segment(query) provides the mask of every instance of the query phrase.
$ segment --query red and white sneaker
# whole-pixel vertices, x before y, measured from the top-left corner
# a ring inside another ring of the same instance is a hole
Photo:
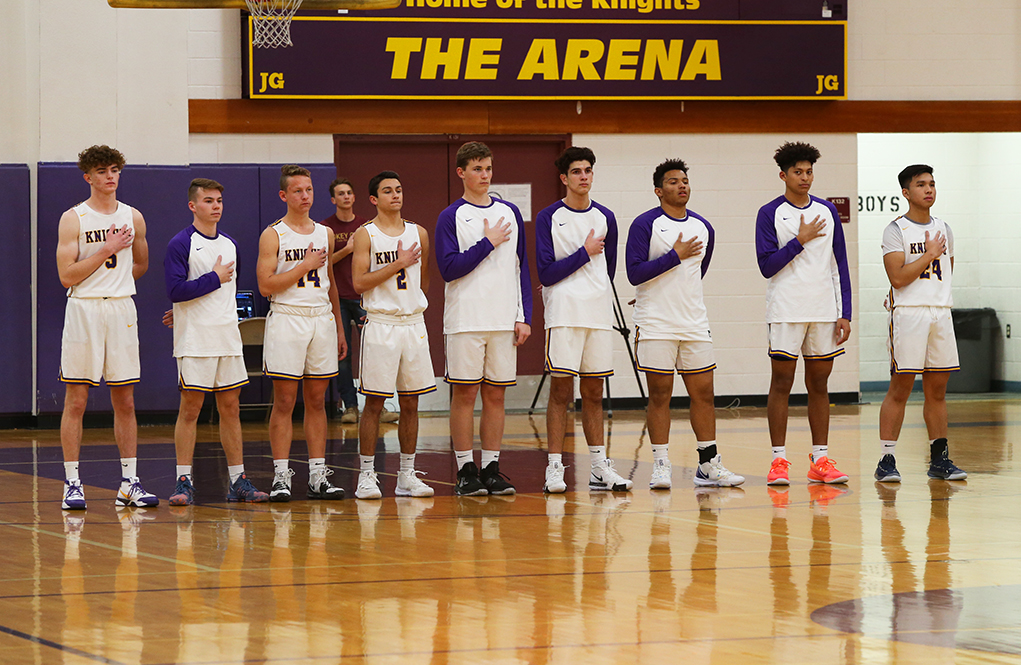
[[[767,485],[790,485],[788,472],[789,464],[789,460],[778,456],[772,463],[767,478]]]
[[[836,469],[833,461],[829,458],[825,456],[816,460],[812,454],[809,455],[811,464],[807,476],[809,483],[817,483],[834,484],[847,482],[848,476]]]

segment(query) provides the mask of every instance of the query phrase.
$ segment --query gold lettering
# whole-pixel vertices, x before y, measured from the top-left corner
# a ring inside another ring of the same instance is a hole
[[[427,38],[422,63],[421,79],[427,80],[436,78],[438,68],[443,67],[443,79],[458,79],[460,75],[460,67],[464,43],[464,38],[449,38],[447,51],[441,50],[443,38]]]
[[[542,75],[543,80],[559,80],[559,71],[556,44],[555,39],[533,39],[517,77],[518,80],[531,80],[537,75]]]
[[[502,39],[498,38],[474,38],[469,41],[469,48],[464,79],[469,80],[496,80],[498,71],[497,66],[499,62]],[[493,65],[487,68],[486,65]]]
[[[605,80],[634,80],[637,72],[632,68],[637,66],[641,47],[641,39],[610,39],[604,76]]]
[[[670,40],[669,51],[664,40],[649,40],[646,42],[641,73],[641,80],[651,80],[655,79],[656,70],[659,69],[662,80],[677,80],[679,75],[682,52],[683,40]]]
[[[696,40],[691,52],[688,57],[685,67],[679,80],[694,80],[696,76],[703,75],[708,80],[721,80],[721,66],[720,62],[718,40]]]
[[[411,54],[422,50],[422,37],[388,37],[385,51],[394,53],[394,60],[391,75],[391,79],[406,79]]]
[[[579,72],[584,80],[600,80],[600,76],[595,67],[595,63],[601,59],[605,51],[604,43],[597,39],[568,39],[563,72],[563,80],[577,80]]]

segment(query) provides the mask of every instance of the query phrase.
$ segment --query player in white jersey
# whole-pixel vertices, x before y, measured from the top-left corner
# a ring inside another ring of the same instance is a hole
[[[292,414],[297,397],[298,381],[302,382],[304,409],[304,431],[309,453],[308,499],[343,499],[344,490],[329,483],[332,472],[325,464],[327,425],[325,395],[330,379],[338,374],[338,359],[346,356],[347,348],[344,333],[340,330],[339,303],[336,286],[330,279],[329,260],[334,250],[334,236],[326,227],[313,221],[308,213],[313,201],[313,189],[309,170],[288,164],[281,169],[280,198],[288,205],[285,216],[265,229],[260,237],[259,254],[256,270],[260,292],[271,300],[264,341],[264,373],[273,379],[273,404],[270,420],[270,440],[274,463],[274,479],[270,494],[270,501],[290,501],[292,471],[288,460],[293,436]]]
[[[237,250],[234,240],[218,230],[223,208],[223,186],[214,180],[197,178],[189,186],[189,208],[193,213],[193,223],[170,240],[164,260],[167,294],[173,303],[174,353],[179,368],[180,408],[175,428],[176,470],[177,483],[169,505],[191,505],[194,501],[192,465],[196,440],[196,426],[206,393],[214,393],[219,420],[220,440],[227,460],[230,483],[227,501],[266,502],[268,495],[255,489],[245,474],[239,404],[241,387],[248,382],[236,312]]]
[[[377,216],[356,231],[352,259],[352,277],[355,290],[362,295],[362,305],[366,312],[360,359],[360,392],[366,397],[359,427],[360,455],[360,473],[355,495],[359,499],[378,499],[382,496],[375,471],[374,462],[379,430],[379,420],[385,400],[397,392],[400,409],[398,436],[401,452],[396,491],[397,496],[430,497],[435,491],[419,479],[414,466],[418,433],[418,396],[436,390],[427,334],[423,313],[427,306],[429,241],[426,229],[402,218],[403,192],[399,175],[392,171],[382,171],[369,181],[369,200],[376,207]]]
[[[922,373],[924,400],[923,414],[930,442],[930,458],[929,477],[947,480],[960,480],[967,477],[967,473],[955,466],[948,456],[948,417],[945,396],[950,372],[960,370],[955,334],[951,316],[954,255],[953,235],[949,225],[929,213],[936,199],[936,188],[932,166],[917,164],[902,169],[898,178],[909,207],[908,213],[888,224],[883,236],[884,265],[891,284],[888,300],[890,336],[888,342],[891,361],[891,381],[880,411],[880,433],[882,456],[875,473],[876,480],[882,482],[899,482],[901,477],[896,467],[895,448],[903,422],[906,407],[917,373]]]
[[[464,195],[441,213],[437,222],[435,243],[438,268],[445,281],[444,323],[446,380],[451,386],[450,428],[451,440],[458,468],[455,491],[458,495],[515,494],[515,489],[500,471],[499,458],[505,419],[504,397],[507,386],[516,384],[516,348],[530,336],[531,288],[522,215],[514,204],[489,196],[493,164],[492,151],[482,142],[471,142],[463,144],[456,154],[456,171],[464,186]],[[480,427],[481,467],[473,462],[474,405],[481,390],[482,404]]]
[[[65,399],[61,422],[61,436],[66,478],[62,508],[69,511],[87,508],[78,468],[84,415],[90,388],[104,379],[109,387],[114,414],[114,436],[121,455],[122,478],[116,500],[118,505],[145,507],[158,506],[158,499],[143,489],[137,476],[137,428],[133,398],[134,386],[140,378],[136,313],[132,297],[135,293],[135,281],[149,268],[145,221],[140,212],[116,199],[120,175],[125,163],[122,153],[102,144],[80,152],[78,165],[90,187],[89,199],[62,214],[59,222],[56,258],[60,282],[69,289],[61,349],[60,379],[65,383]]]
[[[637,328],[637,367],[645,372],[649,389],[647,421],[654,456],[650,489],[668,489],[672,486],[669,454],[670,408],[675,372],[681,375],[690,399],[690,424],[696,436],[699,460],[694,479],[695,485],[706,487],[730,487],[742,484],[745,479],[725,468],[717,451],[713,377],[715,366],[708,317],[703,298],[702,280],[709,266],[714,249],[715,233],[708,221],[686,207],[691,193],[687,166],[681,159],[665,160],[656,167],[653,176],[654,191],[661,205],[638,216],[630,225],[625,255],[628,279],[636,288],[634,321]]]
[[[617,229],[615,216],[610,210],[590,199],[595,154],[588,148],[570,146],[554,161],[567,192],[566,197],[541,211],[536,218],[536,262],[544,300],[546,339],[546,371],[550,373],[551,381],[547,410],[548,464],[545,473],[544,492],[559,493],[567,491],[562,454],[567,425],[567,407],[574,397],[574,376],[578,376],[582,405],[582,423],[591,461],[590,490],[630,491],[633,482],[618,475],[606,454],[603,432],[602,394],[605,377],[612,375],[612,280],[616,265]]]
[[[828,453],[829,406],[828,381],[834,358],[844,353],[841,346],[850,336],[851,290],[843,232],[838,213],[832,204],[809,194],[814,178],[814,164],[821,154],[815,147],[805,143],[784,143],[773,155],[786,188],[784,194],[760,208],[756,222],[755,243],[760,272],[769,280],[767,288],[767,318],[772,374],[767,409],[773,460],[767,479],[769,485],[789,485],[786,439],[789,399],[799,354],[804,357],[809,419],[812,441],[808,479],[810,483],[844,483],[849,478],[836,468]]]

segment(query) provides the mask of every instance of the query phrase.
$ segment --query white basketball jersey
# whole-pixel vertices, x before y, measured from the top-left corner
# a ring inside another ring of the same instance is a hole
[[[67,293],[68,297],[89,298],[131,297],[136,293],[135,283],[132,275],[133,259],[132,247],[128,246],[110,257],[94,272],[79,283],[69,288]],[[133,230],[133,208],[119,201],[116,211],[111,214],[98,213],[84,202],[72,208],[79,218],[78,261],[87,258],[100,252],[106,240],[106,235],[112,224],[118,229],[126,225]]]
[[[398,316],[418,314],[424,311],[429,303],[421,287],[421,261],[415,264],[399,271],[395,276],[362,294],[362,306],[367,312]],[[382,232],[374,222],[364,225],[370,237],[370,272],[374,272],[396,260],[397,256],[397,245],[400,240],[404,251],[420,241],[419,228],[415,223],[404,220],[404,229],[400,236],[389,236]]]
[[[328,246],[332,232],[325,226],[316,222],[312,234],[298,234],[281,219],[271,226],[278,233],[279,247],[276,274],[281,274],[294,268],[303,261],[311,242],[315,251]],[[300,278],[297,283],[270,298],[272,302],[284,305],[295,306],[316,307],[330,304],[329,293],[331,268],[328,261],[323,267],[311,270]]]
[[[703,297],[702,280],[702,256],[686,260],[656,277],[635,287],[636,301],[633,321],[641,331],[642,339],[684,339],[683,333],[699,332],[703,333],[709,330],[708,316]],[[660,209],[655,209],[651,227],[650,239],[646,260],[653,261],[674,250],[673,244],[681,233],[686,241],[697,238],[705,249],[709,244],[709,227],[703,219],[691,211],[683,220],[671,217]]]
[[[912,306],[952,307],[952,270],[950,258],[954,255],[953,235],[949,226],[941,220],[931,216],[927,224],[919,224],[902,215],[890,223],[884,231],[882,245],[884,255],[896,252],[904,253],[904,266],[919,260],[925,252],[925,235],[927,231],[931,240],[940,231],[947,239],[946,251],[943,256],[933,261],[918,278],[903,288],[891,288],[890,307]]]

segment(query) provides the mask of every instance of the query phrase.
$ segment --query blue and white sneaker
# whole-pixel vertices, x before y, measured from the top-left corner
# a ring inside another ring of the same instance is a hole
[[[967,478],[967,473],[958,467],[949,459],[947,450],[944,448],[938,456],[932,458],[928,472],[928,477],[946,480],[962,480]]]
[[[169,505],[174,506],[184,506],[193,505],[194,501],[194,488],[188,475],[183,475],[178,478],[175,490],[169,499]]]
[[[890,454],[885,454],[879,462],[876,470],[874,474],[876,481],[881,482],[901,482],[901,476],[897,469],[894,455]]]
[[[264,492],[257,490],[247,477],[246,473],[242,473],[230,487],[227,497],[227,502],[241,502],[262,503],[271,500],[270,495]]]
[[[128,478],[122,478],[121,486],[116,497],[116,503],[122,506],[145,507],[156,507],[159,503],[159,499],[154,495],[145,491],[141,485],[138,477],[132,477]]]
[[[722,464],[720,455],[717,455],[709,461],[698,465],[694,478],[694,485],[701,487],[735,487],[745,483],[745,478],[726,469]]]
[[[83,488],[80,480],[69,481],[69,480],[65,482],[65,491],[63,496],[62,507],[63,510],[86,510],[86,503]]]

